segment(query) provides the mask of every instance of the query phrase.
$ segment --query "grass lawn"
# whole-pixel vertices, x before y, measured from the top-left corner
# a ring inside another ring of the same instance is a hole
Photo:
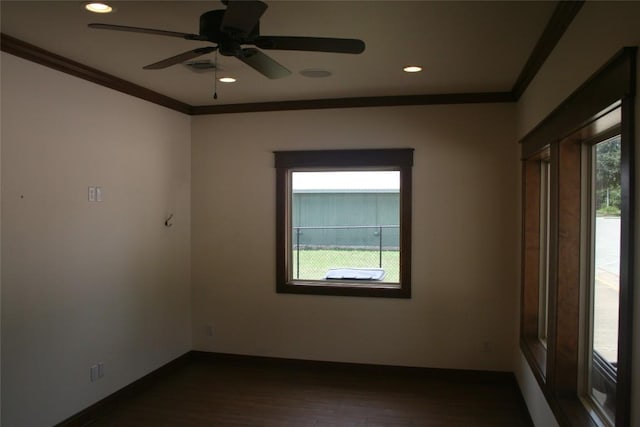
[[[293,277],[304,280],[320,280],[324,278],[328,270],[334,268],[380,268],[379,261],[380,254],[378,250],[342,250],[320,249],[307,249],[298,251],[294,250],[292,255],[293,261]],[[387,272],[382,282],[399,282],[399,251],[382,251],[382,267]],[[300,264],[299,275],[297,275],[298,271],[298,254]]]

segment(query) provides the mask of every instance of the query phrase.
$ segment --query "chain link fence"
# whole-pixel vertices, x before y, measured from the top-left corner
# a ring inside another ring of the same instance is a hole
[[[329,270],[337,268],[380,268],[385,270],[384,282],[399,282],[399,225],[377,225],[375,226],[305,226],[293,227],[292,244],[293,278],[301,280],[323,280]]]

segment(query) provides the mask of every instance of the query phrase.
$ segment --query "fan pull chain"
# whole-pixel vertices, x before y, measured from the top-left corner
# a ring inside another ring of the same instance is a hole
[[[216,49],[215,59],[214,76],[214,92],[213,96],[214,100],[217,100],[218,97],[217,92],[217,81],[218,61],[218,53]]]

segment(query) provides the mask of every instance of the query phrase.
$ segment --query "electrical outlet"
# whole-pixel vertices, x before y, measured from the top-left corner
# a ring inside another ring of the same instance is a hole
[[[89,375],[90,373],[90,382],[94,382],[98,380],[103,377],[104,377],[104,364],[101,362],[92,366],[91,365]]]
[[[483,343],[482,341],[481,351],[484,353],[490,353],[492,350],[492,343],[488,341],[484,341]]]
[[[103,196],[102,187],[98,186],[99,187],[95,187],[95,200],[98,202],[102,202],[103,198]]]
[[[98,365],[94,365],[90,367],[90,380],[91,382],[95,382],[98,379],[99,371]]]
[[[206,335],[209,337],[213,337],[213,325],[211,324],[207,324],[206,327]]]
[[[95,202],[96,200],[96,187],[92,186],[89,186],[88,189],[88,201],[91,202]]]

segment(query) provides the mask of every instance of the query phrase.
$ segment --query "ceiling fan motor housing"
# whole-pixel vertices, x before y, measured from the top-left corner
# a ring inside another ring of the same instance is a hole
[[[259,36],[259,23],[257,23],[250,33],[245,35],[240,32],[226,31],[222,31],[221,27],[226,10],[222,9],[223,10],[214,10],[203,13],[200,17],[199,26],[199,34],[207,38],[208,41],[219,44],[224,44],[231,41],[235,42],[239,44],[252,42],[251,41]]]
[[[213,46],[199,47],[148,65],[142,68],[152,70],[162,69],[217,51],[222,55],[235,57],[268,78],[275,79],[289,76],[292,72],[259,49],[264,49],[358,54],[364,51],[365,45],[362,40],[318,37],[290,36],[260,36],[259,20],[267,8],[267,4],[260,0],[225,0],[226,9],[208,11],[201,15],[199,21],[199,34],[194,34],[148,28],[136,27],[99,23],[88,24],[91,28],[151,34],[173,37],[189,40],[211,42]],[[256,47],[242,47],[250,44]]]

